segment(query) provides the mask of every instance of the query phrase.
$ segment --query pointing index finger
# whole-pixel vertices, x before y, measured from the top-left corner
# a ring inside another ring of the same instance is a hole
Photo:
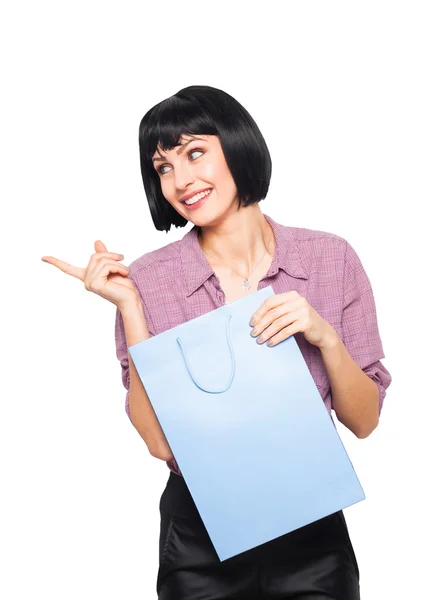
[[[55,266],[64,272],[70,275],[79,279],[84,282],[85,275],[86,269],[84,268],[74,266],[66,262],[51,256],[43,256],[41,260]]]

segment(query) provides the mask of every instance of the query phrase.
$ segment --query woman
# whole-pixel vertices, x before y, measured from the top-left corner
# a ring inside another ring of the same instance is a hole
[[[115,327],[117,356],[121,362],[127,413],[152,455],[167,462],[171,472],[160,502],[161,523],[157,590],[160,600],[259,598],[338,599],[356,600],[359,596],[359,570],[342,511],[338,512],[225,561],[220,562],[126,348],[271,284],[275,293],[250,318],[250,332],[258,343],[276,344],[294,335],[330,415],[333,408],[338,419],[358,437],[365,438],[375,429],[391,377],[380,361],[384,356],[377,325],[375,305],[369,280],[353,248],[342,237],[329,233],[282,225],[261,212],[259,202],[267,196],[271,173],[271,159],[263,137],[251,116],[234,98],[220,90],[206,86],[190,86],[153,107],[141,120],[139,136],[142,178],[153,221],[158,230],[169,231],[171,226],[182,227],[189,221],[195,226],[180,240],[144,255],[125,268],[121,255],[109,251],[99,240],[85,270],[51,257],[42,258],[83,281],[86,289],[99,294],[117,306]]]

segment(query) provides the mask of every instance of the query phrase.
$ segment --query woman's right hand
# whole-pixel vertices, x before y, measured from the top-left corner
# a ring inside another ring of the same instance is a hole
[[[128,267],[119,262],[124,256],[116,253],[108,252],[103,242],[97,240],[94,245],[96,252],[92,255],[86,268],[76,267],[59,259],[49,256],[42,257],[42,260],[55,266],[64,272],[83,281],[86,290],[91,291],[101,296],[116,305],[119,309],[131,302],[136,302],[139,298],[139,293],[132,281],[128,276],[130,271]]]

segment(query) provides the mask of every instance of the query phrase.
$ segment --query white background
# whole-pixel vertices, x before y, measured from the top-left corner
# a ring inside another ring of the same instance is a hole
[[[339,431],[368,498],[344,511],[360,567],[362,600],[436,597],[439,568],[439,500],[435,494],[439,455],[439,268],[440,138],[440,18],[437,2],[222,2],[77,2],[9,2],[1,14],[2,96],[1,122],[2,372],[0,551],[1,561],[0,596],[6,600],[35,598],[77,600],[154,598],[158,563],[159,499],[170,473],[165,463],[152,457],[124,412],[124,390],[114,346],[114,305],[85,290],[82,283],[39,259],[48,254],[85,267],[98,238],[112,251],[124,253],[126,265],[145,253],[182,237],[189,227],[165,233],[154,230],[141,183],[137,140],[139,120],[153,105],[191,84],[205,84],[223,89],[240,101],[257,121],[274,160],[272,182],[262,210],[283,224],[333,232],[347,239],[357,251],[373,286],[381,337],[393,381],[387,393],[379,427],[368,439],[360,440],[339,424]]]

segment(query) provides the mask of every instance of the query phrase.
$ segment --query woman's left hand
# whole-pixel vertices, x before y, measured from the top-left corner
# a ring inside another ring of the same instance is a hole
[[[306,340],[321,349],[333,343],[338,335],[332,326],[317,313],[310,305],[305,298],[295,291],[290,291],[284,293],[276,294],[266,299],[250,320],[250,326],[255,326],[250,334],[254,337],[260,334],[258,343],[268,342],[267,346],[274,346],[294,334],[302,331]]]

